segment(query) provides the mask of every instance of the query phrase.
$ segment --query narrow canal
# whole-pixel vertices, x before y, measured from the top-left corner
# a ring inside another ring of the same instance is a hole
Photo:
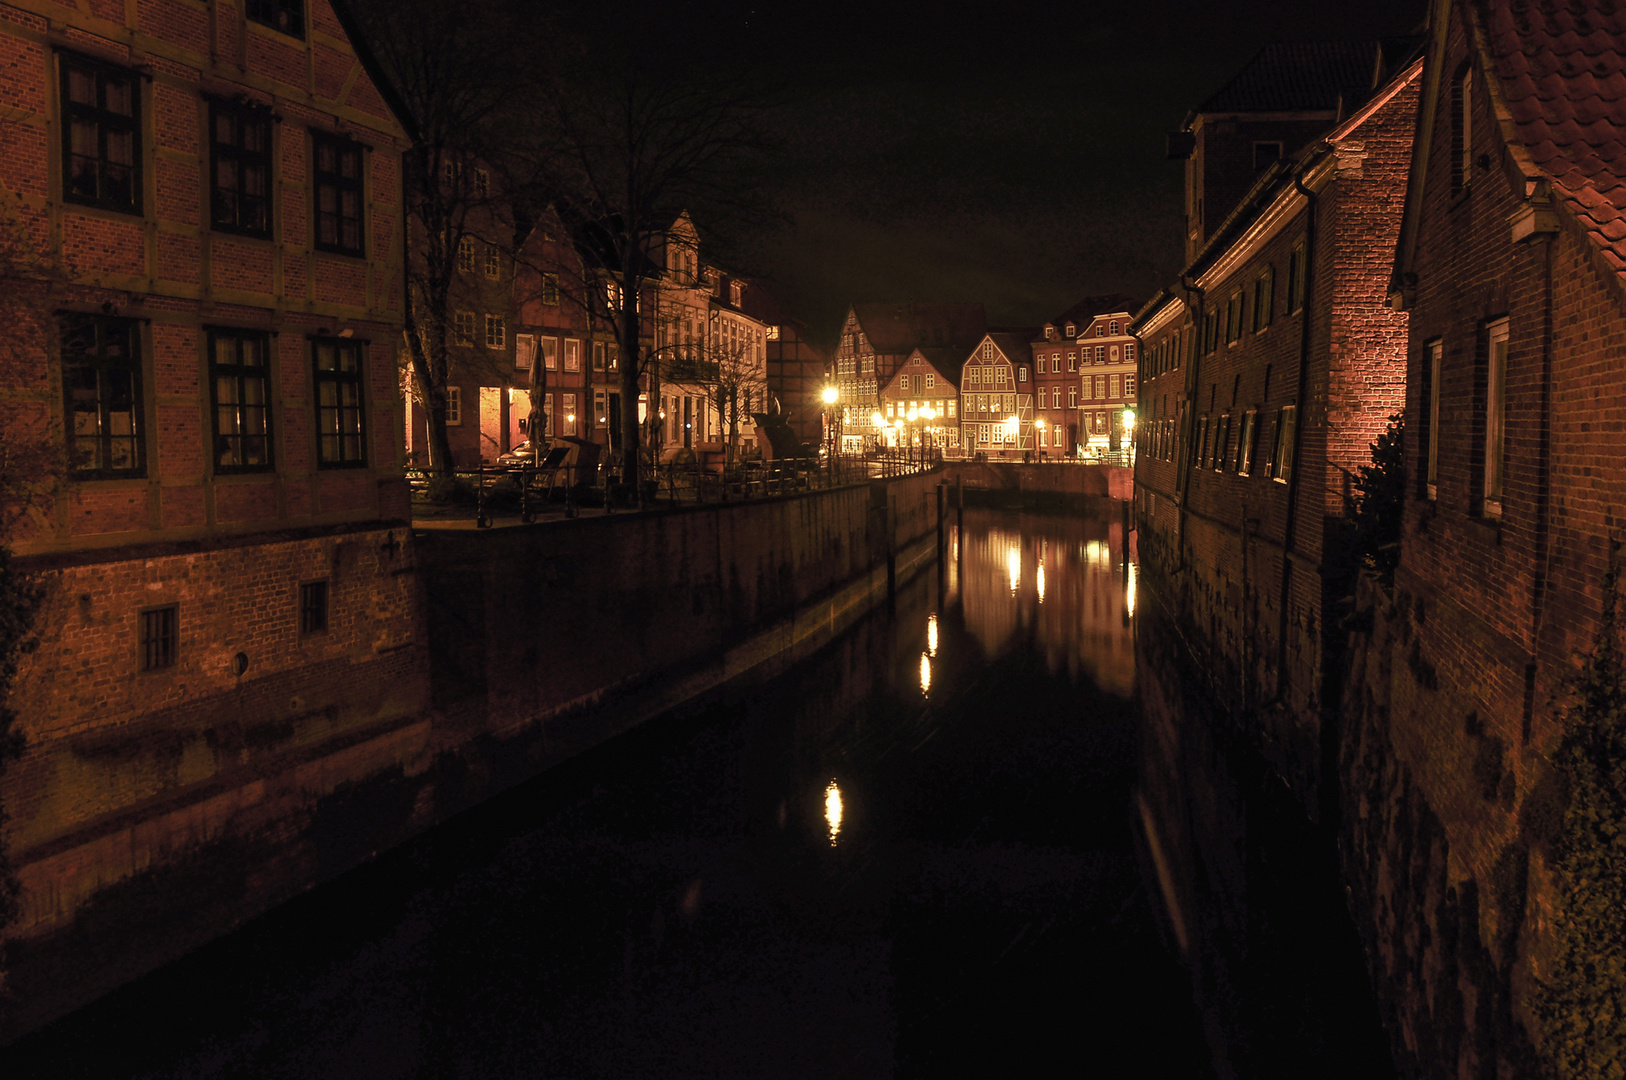
[[[1384,1076],[1385,1067],[1355,942],[1310,838],[1248,818],[1284,814],[1210,737],[1180,740],[1178,716],[1141,716],[1143,699],[1167,710],[1175,674],[1158,673],[1158,693],[1137,693],[1136,568],[1118,521],[969,510],[940,567],[902,585],[895,602],[792,671],[728,691],[638,730],[477,809],[0,1053],[5,1077],[393,1077]]]

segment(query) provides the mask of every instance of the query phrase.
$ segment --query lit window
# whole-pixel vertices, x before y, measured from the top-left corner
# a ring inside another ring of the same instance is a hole
[[[579,372],[581,368],[581,342],[577,339],[565,339],[564,372]]]
[[[144,449],[141,435],[144,424],[137,326],[133,320],[93,316],[65,316],[61,328],[62,370],[70,465],[79,476],[134,477],[144,475]]]
[[[363,342],[347,339],[317,339],[313,342],[318,448],[318,464],[322,466],[360,466],[364,464],[364,454],[361,350]]]
[[[216,473],[266,470],[272,467],[268,350],[269,338],[265,333],[223,329],[209,330],[211,382],[214,399],[214,464]]]

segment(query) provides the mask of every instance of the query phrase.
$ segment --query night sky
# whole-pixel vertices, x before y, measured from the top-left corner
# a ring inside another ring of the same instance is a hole
[[[783,141],[771,159],[767,188],[785,223],[772,229],[700,219],[725,264],[767,279],[789,315],[809,323],[817,340],[832,340],[848,302],[857,299],[981,299],[993,324],[1036,324],[1087,294],[1121,291],[1146,299],[1180,270],[1180,163],[1166,160],[1164,135],[1268,41],[1401,35],[1418,31],[1426,12],[1425,0],[1350,0],[1321,4],[1292,0],[1225,5],[1196,3],[959,5],[835,2],[753,7],[701,2],[666,7],[683,29],[665,29],[669,41],[692,33],[696,61],[738,65],[772,86],[780,98],[772,125]]]

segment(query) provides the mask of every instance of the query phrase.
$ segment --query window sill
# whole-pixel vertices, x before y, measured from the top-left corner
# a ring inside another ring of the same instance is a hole
[[[364,250],[353,250],[318,244],[314,244],[312,250],[320,254],[333,255],[360,260],[365,260],[366,256]]]

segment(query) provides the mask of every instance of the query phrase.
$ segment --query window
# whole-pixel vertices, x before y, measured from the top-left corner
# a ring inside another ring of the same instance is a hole
[[[1237,473],[1242,476],[1250,475],[1253,461],[1256,435],[1257,410],[1249,408],[1244,414],[1238,442],[1237,457]]]
[[[1300,241],[1293,248],[1290,254],[1288,266],[1287,297],[1287,313],[1291,315],[1302,309],[1305,287],[1306,267],[1304,242]]]
[[[1133,375],[1125,375],[1123,381],[1123,396],[1127,399],[1133,399],[1136,394],[1137,377]]]
[[[1106,346],[1097,346],[1095,349],[1095,363],[1104,363],[1106,360]]]
[[[501,275],[501,255],[495,246],[487,246],[484,264],[484,271],[487,278],[498,279]]]
[[[465,272],[472,272],[474,268],[475,254],[475,241],[469,237],[463,237],[458,244],[456,258],[457,270]]]
[[[544,365],[544,370],[556,370],[558,366],[559,352],[559,339],[555,337],[543,337],[542,346]]]
[[[1100,337],[1105,335],[1105,326],[1102,324],[1096,324],[1096,336]]]
[[[935,386],[935,376],[932,372],[925,375],[925,387],[932,390]]]
[[[303,582],[299,587],[299,619],[301,636],[325,632],[328,625],[328,581]]]
[[[1503,486],[1505,435],[1505,382],[1509,332],[1506,318],[1491,323],[1487,328],[1487,354],[1482,489],[1484,514],[1492,516],[1500,515]]]
[[[575,436],[577,432],[576,417],[575,413],[576,405],[576,395],[572,393],[561,394],[561,409],[563,413],[563,424],[561,430],[563,434]]]
[[[1108,395],[1109,399],[1116,399],[1120,397],[1120,377],[1112,374],[1109,378],[1109,388]]]
[[[272,468],[268,334],[222,329],[208,331],[214,412],[214,465],[216,473],[266,470]]]
[[[1124,358],[1125,362],[1133,362],[1136,358],[1136,345],[1133,343],[1127,343],[1123,346]]]
[[[142,671],[159,670],[175,666],[178,650],[178,608],[175,604],[142,611],[138,615],[140,663]]]
[[[1194,448],[1196,468],[1204,468],[1207,464],[1210,420],[1205,414],[1199,422],[1197,439]]]
[[[1427,441],[1425,477],[1427,499],[1437,499],[1438,467],[1440,432],[1441,375],[1443,344],[1441,340],[1437,339],[1426,344],[1427,372],[1424,390],[1427,395],[1425,437]]]
[[[542,304],[550,306],[555,306],[559,304],[558,275],[551,273],[544,273],[542,277]]]
[[[601,341],[592,343],[592,362],[594,371],[604,371],[606,367],[606,352],[605,343]]]
[[[270,232],[270,119],[267,113],[258,109],[231,106],[223,102],[212,102],[210,107],[211,121],[211,217],[213,229],[267,237]]]
[[[1283,156],[1283,143],[1279,141],[1254,141],[1253,146],[1253,162],[1255,173],[1266,170]]]
[[[362,225],[362,149],[360,144],[332,136],[313,132],[316,223],[315,241],[317,249],[358,256],[364,253]]]
[[[981,347],[981,356],[983,360],[988,361],[993,359],[993,346],[991,342],[984,342]]]
[[[1226,344],[1234,343],[1240,340],[1243,335],[1243,323],[1245,311],[1244,295],[1240,290],[1232,294],[1226,305]]]
[[[1017,381],[1020,383],[1026,383],[1028,380],[1028,369],[1026,365],[1022,365],[1018,367],[1018,377]]]
[[[137,214],[141,211],[140,186],[139,87],[135,74],[71,54],[61,53],[64,154],[64,200]]]
[[[247,18],[251,21],[271,28],[294,37],[304,39],[304,23],[303,0],[247,0],[246,7]]]
[[[1252,330],[1256,333],[1262,331],[1270,325],[1273,315],[1273,268],[1267,268],[1254,283]]]
[[[464,346],[472,346],[474,339],[474,313],[465,311],[456,311],[454,315],[453,330],[454,344]]]
[[[1270,478],[1278,482],[1287,483],[1291,476],[1296,439],[1296,406],[1285,406],[1278,410],[1274,428],[1271,455],[1267,470]]]
[[[1104,375],[1098,375],[1094,377],[1094,397],[1099,400],[1104,400],[1107,396],[1107,377]]]
[[[564,370],[568,372],[579,372],[581,368],[581,341],[577,339],[565,339]]]
[[[1109,330],[1110,334],[1116,336],[1119,332],[1119,324],[1117,320],[1111,320],[1109,325],[1110,329]]]
[[[947,402],[947,416],[952,419],[956,417],[957,403],[955,399],[949,399]]]
[[[1230,443],[1231,417],[1230,413],[1223,413],[1215,425],[1215,438],[1212,459],[1212,468],[1217,472],[1223,472],[1228,461]]]
[[[475,194],[477,198],[484,199],[489,197],[490,192],[489,173],[483,169],[475,169]]]
[[[1076,408],[1078,403],[1078,387],[1071,385],[1068,389],[1068,408]]]
[[[142,396],[136,323],[132,320],[90,316],[65,316],[62,323],[62,365],[68,445],[71,466],[78,475],[88,477],[136,477],[144,475]]]
[[[1076,326],[1072,323],[1067,323],[1065,329],[1067,338],[1072,338],[1076,337]]]
[[[449,385],[446,389],[446,402],[445,423],[450,426],[461,426],[461,386]]]
[[[1472,115],[1472,66],[1464,66],[1454,82],[1452,89],[1452,133],[1454,165],[1452,176],[1452,191],[1457,192],[1465,189],[1471,181],[1472,151],[1471,125]]]
[[[1067,354],[1067,370],[1070,372],[1077,372],[1077,351],[1069,350]]]
[[[348,339],[316,338],[313,342],[318,452],[318,465],[325,467],[355,467],[365,465],[364,457],[361,348],[364,342]]]

